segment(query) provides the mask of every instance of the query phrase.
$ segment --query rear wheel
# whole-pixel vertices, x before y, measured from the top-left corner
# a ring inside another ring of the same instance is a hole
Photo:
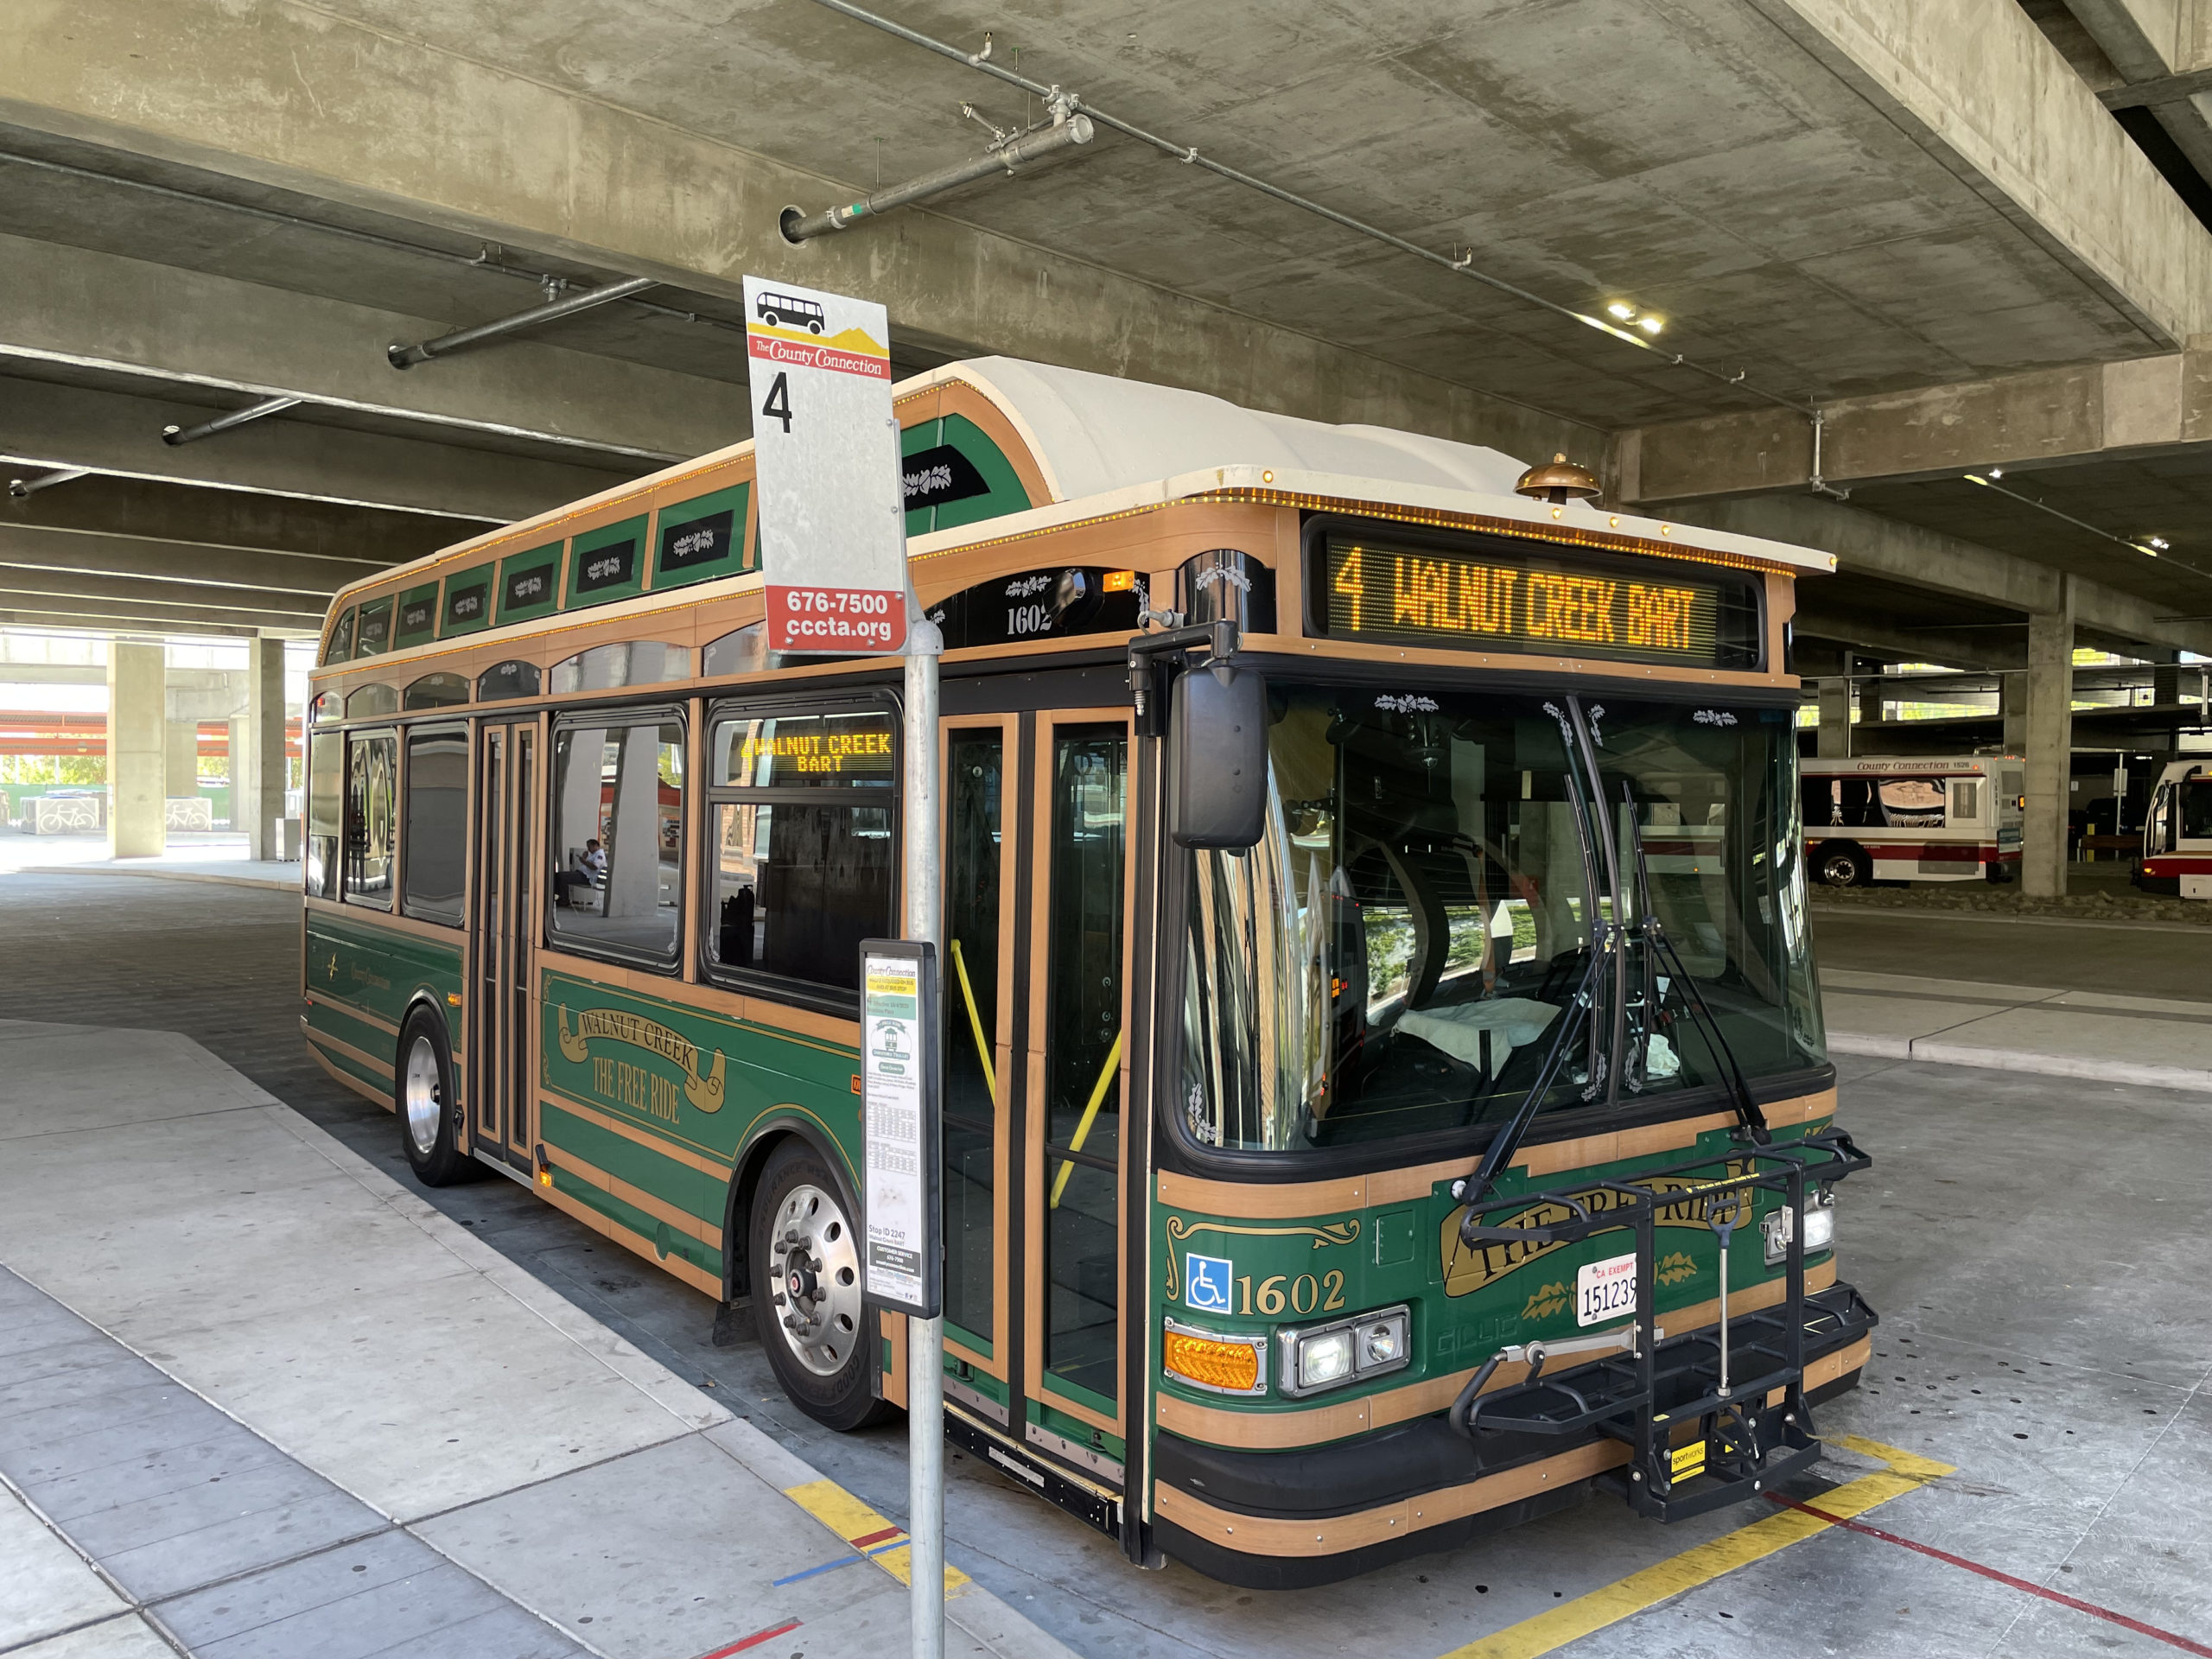
[[[818,1153],[794,1140],[772,1154],[753,1203],[747,1257],[761,1343],[785,1391],[809,1415],[833,1428],[850,1431],[890,1418],[897,1409],[874,1395],[874,1376],[878,1362],[877,1320],[861,1301],[860,1243],[834,1175]]]
[[[1863,851],[1854,844],[1832,842],[1822,845],[1817,859],[1815,871],[1821,883],[1833,888],[1866,885],[1871,877],[1871,865]]]
[[[427,1186],[440,1187],[455,1183],[470,1172],[472,1161],[458,1147],[459,1104],[451,1084],[449,1050],[442,1024],[426,1010],[417,1009],[404,1028],[395,1081],[395,1101],[403,1150],[416,1177]]]

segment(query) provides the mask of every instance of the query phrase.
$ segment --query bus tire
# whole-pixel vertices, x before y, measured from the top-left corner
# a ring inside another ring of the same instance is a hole
[[[1821,884],[1833,888],[1868,885],[1872,876],[1871,862],[1859,847],[1850,842],[1831,841],[1822,842],[1815,863],[1815,875]]]
[[[747,1257],[760,1342],[786,1395],[810,1417],[837,1431],[856,1430],[893,1417],[897,1408],[875,1396],[874,1382],[880,1346],[876,1316],[861,1301],[860,1243],[837,1179],[821,1154],[795,1137],[772,1154],[752,1205]]]
[[[428,1187],[454,1185],[472,1171],[473,1161],[458,1147],[460,1105],[452,1085],[449,1044],[442,1021],[429,1010],[417,1007],[403,1028],[395,1073],[394,1098],[403,1152],[416,1178]]]

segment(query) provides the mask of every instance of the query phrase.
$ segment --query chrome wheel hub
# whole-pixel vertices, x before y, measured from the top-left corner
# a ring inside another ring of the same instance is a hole
[[[857,1251],[849,1224],[836,1197],[812,1185],[801,1185],[787,1195],[773,1223],[771,1246],[779,1328],[791,1353],[813,1373],[828,1377],[841,1370],[860,1339],[862,1307]]]
[[[429,1037],[418,1034],[410,1048],[404,1077],[403,1098],[406,1131],[412,1147],[420,1156],[429,1157],[435,1150],[443,1113],[438,1057]]]

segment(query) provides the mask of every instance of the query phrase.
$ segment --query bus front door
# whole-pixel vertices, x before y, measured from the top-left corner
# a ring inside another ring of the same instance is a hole
[[[537,790],[536,723],[486,722],[480,726],[475,830],[470,1007],[467,1012],[470,1145],[479,1155],[529,1173],[531,1168],[530,957],[534,933],[532,804]]]

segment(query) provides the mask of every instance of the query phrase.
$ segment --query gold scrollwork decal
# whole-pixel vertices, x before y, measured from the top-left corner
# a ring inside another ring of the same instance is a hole
[[[718,1112],[723,1104],[727,1072],[726,1054],[717,1050],[710,1066],[702,1074],[700,1048],[681,1034],[643,1016],[621,1010],[601,1008],[583,1010],[577,1017],[575,1029],[571,1032],[568,1008],[558,1007],[557,1043],[563,1056],[572,1063],[582,1064],[589,1058],[588,1045],[594,1039],[609,1039],[644,1050],[674,1064],[684,1073],[683,1093],[694,1108],[704,1113]]]
[[[1264,1236],[1311,1236],[1313,1249],[1351,1244],[1359,1238],[1362,1224],[1357,1217],[1322,1224],[1297,1224],[1273,1226],[1212,1222],[1187,1222],[1180,1216],[1169,1215],[1165,1226],[1172,1246],[1198,1234],[1210,1231],[1227,1235]],[[1172,1302],[1179,1297],[1179,1283],[1176,1253],[1172,1248],[1167,1253],[1166,1299]]]

